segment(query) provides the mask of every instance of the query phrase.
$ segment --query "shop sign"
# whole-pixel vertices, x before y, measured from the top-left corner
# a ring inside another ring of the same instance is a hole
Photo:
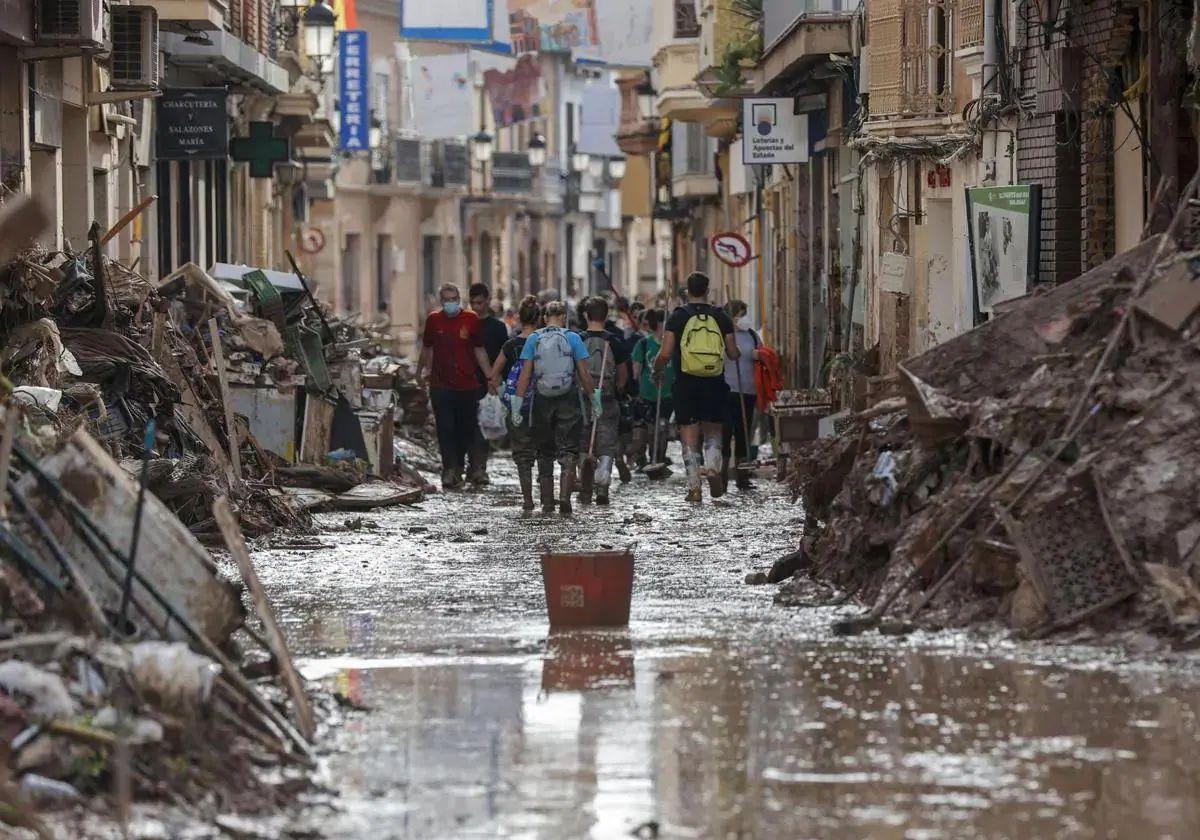
[[[183,88],[165,90],[156,101],[156,156],[158,160],[216,159],[227,157],[229,152],[227,94],[224,88]]]
[[[790,98],[750,98],[743,100],[743,128],[742,163],[753,165],[806,163],[809,159],[809,136],[808,113],[795,114],[795,99]]]

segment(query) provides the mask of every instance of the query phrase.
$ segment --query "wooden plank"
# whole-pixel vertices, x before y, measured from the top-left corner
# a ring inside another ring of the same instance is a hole
[[[0,433],[0,520],[7,520],[7,484],[15,432],[20,416],[20,408],[16,399],[10,399],[4,407],[3,418],[3,427]]]
[[[229,446],[229,456],[235,478],[240,480],[242,476],[240,457],[240,443],[236,426],[229,384],[216,317],[209,319],[208,325],[211,337],[213,352],[213,359],[218,379],[224,410]]]
[[[220,496],[213,503],[213,514],[230,552],[237,564],[249,592],[255,609],[264,627],[266,640],[283,676],[295,707],[297,727],[305,739],[311,741],[315,728],[312,709],[298,673],[295,668],[282,633],[278,626],[272,605],[254,569],[239,526],[226,497]]]

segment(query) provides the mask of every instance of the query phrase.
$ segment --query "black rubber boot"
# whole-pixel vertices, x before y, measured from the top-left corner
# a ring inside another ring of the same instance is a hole
[[[580,469],[580,474],[578,491],[580,503],[584,505],[591,505],[594,485],[595,463],[589,458],[585,458],[584,462]]]
[[[571,495],[576,485],[576,465],[574,461],[562,464],[560,483],[559,511],[563,515],[569,515],[573,513],[571,501]]]
[[[538,467],[540,498],[543,512],[548,514],[554,512],[556,505],[554,494],[553,460],[539,460]]]
[[[522,497],[522,509],[525,511],[532,511],[535,506],[533,496],[533,477],[531,464],[520,464],[518,467],[518,474]]]

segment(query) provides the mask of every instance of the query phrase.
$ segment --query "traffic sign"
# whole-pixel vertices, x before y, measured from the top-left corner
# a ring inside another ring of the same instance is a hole
[[[751,246],[745,237],[735,232],[726,232],[714,235],[710,243],[711,248],[716,257],[723,262],[733,267],[741,267],[746,265],[752,260]]]

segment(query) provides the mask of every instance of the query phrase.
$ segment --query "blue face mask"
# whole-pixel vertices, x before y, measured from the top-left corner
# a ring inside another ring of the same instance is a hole
[[[455,317],[461,312],[461,302],[457,301],[445,301],[442,306],[443,312],[450,317]]]

